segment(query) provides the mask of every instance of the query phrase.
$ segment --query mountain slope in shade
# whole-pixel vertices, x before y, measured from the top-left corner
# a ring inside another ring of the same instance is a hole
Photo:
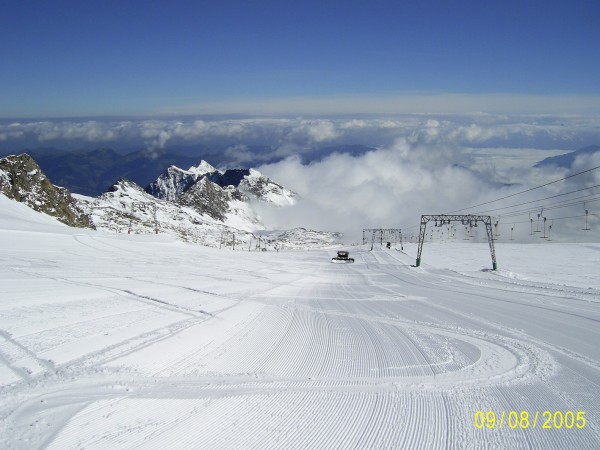
[[[560,167],[564,167],[571,168],[576,158],[580,156],[593,154],[600,151],[600,146],[596,145],[592,145],[572,152],[557,156],[545,158],[534,165],[534,167],[542,167],[552,165]]]

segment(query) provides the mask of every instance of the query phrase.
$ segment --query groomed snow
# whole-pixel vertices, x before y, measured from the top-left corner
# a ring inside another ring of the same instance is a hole
[[[349,247],[354,264],[330,264],[334,250],[259,252],[220,250],[179,242],[163,235],[117,235],[69,228],[0,195],[0,449],[212,448],[600,448],[600,374],[600,284],[597,279],[600,244],[497,245],[499,272],[491,272],[488,247],[481,244],[425,244],[421,268],[414,267],[416,246],[410,243],[401,249]],[[587,422],[583,429],[510,428],[476,429],[473,418],[478,410],[501,412],[584,411]]]

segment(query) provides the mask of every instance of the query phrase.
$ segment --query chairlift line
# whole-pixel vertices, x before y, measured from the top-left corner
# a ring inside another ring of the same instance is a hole
[[[565,200],[560,202],[554,203],[549,204],[544,206],[544,210],[548,211],[573,206],[600,201],[600,196],[596,197],[593,197],[584,201],[579,200],[573,201],[577,199]],[[537,211],[537,209],[533,210],[529,209],[525,209],[506,213],[505,212],[504,217],[515,217],[531,213]],[[586,198],[589,196],[579,197],[582,198]]]
[[[474,208],[509,198],[547,186],[568,179],[600,168],[600,165],[581,172],[576,173],[554,181],[550,182],[531,188],[509,195],[493,200],[485,202],[475,205],[467,207],[461,209],[446,213],[445,214],[449,215],[458,212]]]
[[[600,184],[591,186],[576,190],[543,198],[517,204],[488,210],[478,212],[481,214],[493,212],[517,207],[536,202],[543,201],[559,197],[575,193],[598,187],[600,187]],[[564,201],[570,201],[574,200],[578,198],[584,198],[589,196],[598,195],[593,193],[581,197],[577,197],[569,200]]]
[[[575,219],[585,217],[585,214],[581,214],[581,215],[570,216],[560,217],[555,217],[551,219],[553,220],[558,220]],[[519,221],[513,223],[518,224],[530,223],[529,221]],[[594,214],[590,213],[589,216],[599,216],[600,214]]]
[[[531,188],[493,200],[485,202],[475,205],[459,209],[448,213],[444,213],[444,215],[450,215],[462,211],[486,205],[529,192],[596,170],[600,168],[600,166],[596,166],[589,169]],[[597,194],[589,194],[571,199],[545,205],[546,210],[552,210],[580,204],[594,202],[600,200],[600,197],[592,197]],[[475,214],[498,211],[554,198],[599,187],[600,185],[588,186],[584,188],[557,195],[513,205],[480,212]],[[533,212],[529,208],[524,210],[514,211],[503,214],[506,217],[514,217]],[[403,228],[406,230],[420,227],[419,223],[414,225]],[[533,219],[530,218],[531,230],[531,235],[533,232]],[[575,200],[586,198],[585,202]],[[573,218],[579,216],[573,216],[568,218]],[[564,218],[559,218],[555,220],[560,220]],[[517,222],[521,224],[526,222]],[[363,242],[367,240],[363,238]]]

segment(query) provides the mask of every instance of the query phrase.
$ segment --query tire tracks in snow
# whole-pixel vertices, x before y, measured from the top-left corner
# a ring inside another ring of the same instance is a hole
[[[0,330],[0,336],[8,343],[16,348],[16,349],[43,369],[43,373],[55,374],[56,370],[55,366],[51,361],[40,358],[28,348],[16,340],[12,338],[11,334],[3,330]],[[1,352],[0,353],[0,362],[2,362],[25,381],[31,381],[33,377],[27,370],[21,367],[17,367],[13,361]]]

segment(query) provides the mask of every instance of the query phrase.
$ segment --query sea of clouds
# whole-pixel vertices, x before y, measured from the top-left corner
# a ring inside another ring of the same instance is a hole
[[[0,149],[5,154],[12,149],[47,147],[70,149],[109,147],[121,149],[160,151],[175,146],[214,145],[222,149],[231,167],[255,167],[281,184],[297,192],[302,200],[292,208],[262,208],[260,212],[266,222],[277,228],[299,226],[343,232],[352,237],[359,236],[362,228],[378,227],[415,229],[421,214],[435,214],[459,210],[463,212],[485,212],[498,216],[503,232],[515,227],[515,238],[522,240],[533,239],[529,235],[531,210],[560,201],[592,194],[584,208],[600,213],[600,202],[594,203],[593,196],[598,187],[553,200],[528,203],[520,208],[514,205],[600,184],[599,170],[479,208],[465,208],[497,199],[600,164],[600,153],[579,158],[571,167],[531,167],[543,158],[568,152],[587,145],[600,144],[600,120],[596,117],[539,115],[521,116],[479,114],[449,116],[421,114],[408,114],[399,116],[325,117],[249,117],[101,120],[36,120],[0,123]],[[546,209],[547,224],[553,223],[554,237],[568,240],[578,239],[582,225],[580,218],[562,219],[583,214],[584,204],[577,204],[567,208]],[[342,151],[344,145],[361,145],[369,147],[357,154]],[[511,212],[529,208],[529,214],[512,217]],[[252,150],[261,145],[261,151]]]

